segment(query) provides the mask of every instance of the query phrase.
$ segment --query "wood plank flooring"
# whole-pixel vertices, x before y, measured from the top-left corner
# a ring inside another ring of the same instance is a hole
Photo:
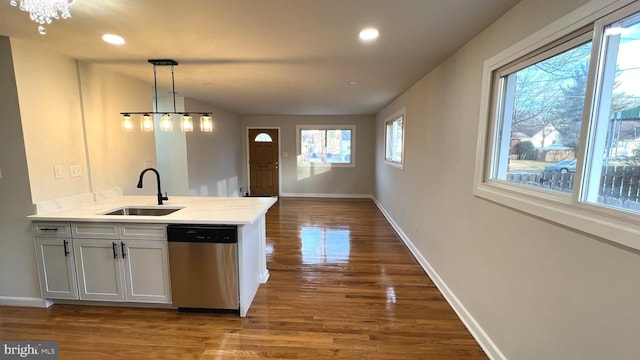
[[[0,340],[24,340],[59,341],[60,359],[242,359],[268,358],[289,359],[487,359],[485,355],[371,200],[328,200],[283,198],[267,213],[267,237],[269,281],[262,285],[245,319],[232,314],[181,313],[175,310],[65,305],[55,305],[49,309],[0,307]]]

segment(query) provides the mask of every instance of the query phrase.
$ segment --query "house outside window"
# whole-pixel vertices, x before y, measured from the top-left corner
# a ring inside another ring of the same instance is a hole
[[[385,150],[385,156],[384,161],[387,165],[401,169],[404,169],[404,159],[403,155],[404,151],[404,136],[405,110],[403,110],[390,116],[389,119],[384,122]]]
[[[529,38],[485,62],[479,139],[474,192],[477,196],[639,249],[640,240],[631,235],[640,232],[640,85],[640,3],[634,2],[625,6],[576,11],[568,16],[563,27],[556,22]]]
[[[298,164],[302,166],[317,166],[340,167],[351,167],[355,166],[355,126],[351,125],[345,126],[327,126],[300,125],[296,126],[297,134]]]

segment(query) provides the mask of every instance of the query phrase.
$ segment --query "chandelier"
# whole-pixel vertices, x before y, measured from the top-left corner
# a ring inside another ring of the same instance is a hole
[[[154,80],[154,87],[155,111],[148,112],[121,112],[121,124],[123,131],[128,132],[134,131],[136,127],[131,115],[140,115],[139,123],[141,131],[145,131],[149,132],[154,131],[154,115],[161,115],[160,126],[160,131],[173,131],[174,117],[180,117],[180,129],[185,132],[194,132],[193,115],[200,115],[200,132],[213,132],[214,128],[212,114],[209,112],[176,112],[176,96],[175,87],[174,66],[179,65],[176,61],[169,59],[149,59],[148,62],[153,64]],[[158,111],[157,78],[156,66],[171,66],[173,110],[172,112],[162,111]]]
[[[10,0],[10,5],[15,6],[19,5],[19,9],[29,13],[31,19],[39,24],[38,28],[39,34],[46,35],[45,23],[47,25],[51,23],[53,19],[66,19],[72,17],[69,11],[69,7],[75,3],[75,0]]]

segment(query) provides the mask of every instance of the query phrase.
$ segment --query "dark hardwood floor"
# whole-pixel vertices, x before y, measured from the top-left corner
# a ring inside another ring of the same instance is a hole
[[[60,359],[243,359],[257,358],[310,359],[341,358],[360,359],[486,359],[486,356],[371,200],[323,200],[282,198],[267,214],[268,267],[272,277],[262,285],[245,319],[232,314],[183,313],[173,310],[93,306],[55,305],[49,309],[0,307],[0,340],[26,340],[59,341]]]

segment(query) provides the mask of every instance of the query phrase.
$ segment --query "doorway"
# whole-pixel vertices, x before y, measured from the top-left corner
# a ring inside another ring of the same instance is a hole
[[[257,128],[255,129],[248,129],[249,159],[249,191],[251,196],[279,196],[279,130],[276,128]]]

